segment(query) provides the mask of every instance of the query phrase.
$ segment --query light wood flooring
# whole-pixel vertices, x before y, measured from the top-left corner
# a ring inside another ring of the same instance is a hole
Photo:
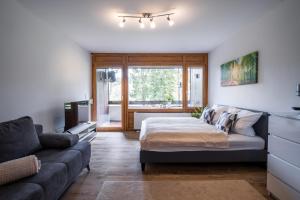
[[[139,144],[136,133],[129,133],[113,132],[109,133],[98,133],[96,138],[92,143],[91,171],[88,173],[85,169],[78,178],[65,193],[61,199],[64,200],[95,200],[99,192],[104,181],[113,181],[158,180],[234,180],[238,179],[245,180],[250,183],[253,187],[267,198],[266,183],[266,171],[265,167],[252,164],[155,164],[146,166],[146,171],[144,174],[141,172],[139,160]]]

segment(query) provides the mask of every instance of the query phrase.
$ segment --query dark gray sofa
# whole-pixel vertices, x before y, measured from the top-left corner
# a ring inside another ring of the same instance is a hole
[[[89,170],[89,165],[91,153],[91,145],[87,142],[80,142],[70,147],[57,149],[43,148],[43,147],[39,140],[43,130],[41,125],[34,125],[32,119],[29,117],[24,117],[19,119],[6,122],[0,123],[0,162],[3,162],[29,155],[36,155],[41,162],[41,169],[38,174],[22,179],[16,182],[1,186],[0,187],[0,199],[11,200],[57,200],[71,184],[85,167]]]

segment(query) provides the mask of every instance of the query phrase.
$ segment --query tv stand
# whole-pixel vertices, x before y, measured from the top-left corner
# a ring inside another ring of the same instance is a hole
[[[96,122],[84,122],[86,123],[81,123],[77,125],[76,126],[71,128],[64,132],[67,134],[77,134],[79,137],[79,141],[86,141],[91,142],[96,136]]]

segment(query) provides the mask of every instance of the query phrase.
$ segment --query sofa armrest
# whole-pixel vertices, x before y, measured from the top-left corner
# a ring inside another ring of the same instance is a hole
[[[78,143],[79,139],[79,137],[78,135],[74,135],[62,133],[45,133],[38,136],[41,144],[43,148],[62,149],[66,148],[71,147]]]
[[[35,129],[38,135],[38,136],[42,134],[43,132],[43,126],[40,124],[34,124]]]

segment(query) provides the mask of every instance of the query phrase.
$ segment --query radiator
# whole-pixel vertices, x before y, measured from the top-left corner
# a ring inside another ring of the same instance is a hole
[[[134,129],[136,130],[140,130],[142,121],[147,118],[150,117],[190,117],[191,115],[191,113],[146,113],[134,112]]]

